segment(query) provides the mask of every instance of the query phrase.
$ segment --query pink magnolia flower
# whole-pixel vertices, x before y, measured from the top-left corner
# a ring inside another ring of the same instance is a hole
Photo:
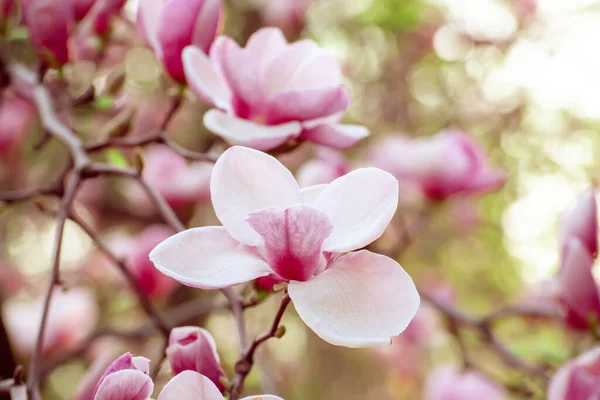
[[[93,296],[87,289],[77,288],[66,291],[56,290],[50,303],[50,308],[45,339],[42,350],[43,354],[49,354],[61,351],[67,351],[74,348],[86,338],[95,327],[98,317],[98,306]],[[45,299],[40,297],[32,301],[25,301],[13,299],[3,304],[3,316],[12,345],[20,354],[30,355],[35,347]]]
[[[592,274],[592,268],[594,261],[590,253],[581,241],[575,238],[571,238],[565,244],[563,248],[562,264],[555,284],[556,294],[560,302],[566,310],[566,318],[567,324],[574,328],[589,329],[590,319],[594,317],[600,320],[600,298],[597,285]]]
[[[219,30],[222,13],[222,0],[145,0],[140,2],[138,14],[138,25],[143,36],[154,51],[163,64],[167,73],[176,81],[182,83],[186,82],[182,60],[182,53],[185,46],[193,45],[207,54]]]
[[[285,30],[294,32],[299,31],[303,27],[307,11],[313,0],[267,0],[263,6],[261,11],[267,26],[277,26]]]
[[[111,27],[113,18],[118,15],[128,0],[96,0],[94,4],[86,16],[86,18],[89,22],[91,27],[91,31],[99,35],[104,35],[108,33]]]
[[[415,139],[410,139],[399,137],[390,137],[372,150],[371,157],[373,165],[388,171],[401,180],[411,182],[417,185],[428,198],[435,200],[444,200],[453,195],[468,195],[484,191],[489,191],[497,189],[503,185],[506,179],[503,171],[491,167],[488,163],[484,150],[468,135],[455,129],[449,129],[432,137]]]
[[[330,149],[324,148],[319,148],[315,154],[315,158],[310,160],[301,166],[297,174],[299,183],[302,187],[329,183],[349,172],[351,168],[348,161],[340,154]]]
[[[39,56],[49,65],[55,67],[61,67],[69,61],[68,43],[71,30],[74,19],[72,6],[69,1],[61,0],[22,0],[22,8],[24,21],[29,30],[30,39],[37,51]]]
[[[571,238],[578,238],[592,257],[596,257],[598,250],[598,228],[597,207],[595,195],[595,188],[592,187],[581,195],[576,201],[563,215],[560,226],[560,240],[563,248]]]
[[[281,31],[275,28],[263,28],[252,35],[244,48],[240,48],[232,39],[222,36],[216,39],[208,57],[199,49],[193,46],[186,47],[183,52],[183,66],[188,83],[195,94],[215,107],[204,115],[204,124],[208,129],[232,144],[239,144],[266,151],[277,147],[290,139],[307,140],[330,147],[348,148],[369,134],[364,127],[353,125],[343,125],[337,124],[352,100],[349,91],[342,83],[342,75],[339,64],[333,55],[321,49],[312,41],[306,39],[289,45]]]
[[[5,93],[0,94],[0,154],[5,154],[12,151],[21,140],[24,135],[33,128],[36,117],[35,110],[28,103],[9,92],[5,90]]]
[[[461,373],[456,371],[450,367],[442,367],[433,372],[426,381],[424,391],[424,400],[479,400],[483,399],[490,400],[500,400],[507,399],[508,395],[502,386],[488,378],[476,372],[472,371]]]
[[[209,378],[223,393],[226,389],[221,380],[225,375],[220,363],[220,358],[216,350],[216,344],[213,338],[207,330],[196,327],[180,327],[172,329],[169,339],[169,346],[166,351],[169,362],[174,373],[178,374],[184,371],[189,370],[195,371]]]
[[[206,289],[224,288],[272,274],[287,282],[289,294],[299,315],[309,327],[323,339],[333,344],[357,347],[390,343],[390,338],[402,332],[416,313],[419,303],[419,296],[409,275],[391,258],[361,249],[381,236],[396,210],[398,198],[397,181],[388,173],[374,168],[358,169],[326,185],[309,187],[301,190],[293,176],[278,160],[264,153],[236,145],[224,152],[215,165],[211,181],[212,202],[217,216],[224,226],[194,228],[174,235],[156,247],[150,254],[151,259],[160,271],[186,285]]]
[[[572,360],[566,363],[555,375],[549,385],[547,399],[550,400],[590,400],[597,399],[600,392],[600,348],[595,348],[584,353]]]
[[[130,248],[126,255],[126,264],[129,270],[136,280],[139,286],[146,295],[152,298],[163,298],[169,295],[178,285],[176,281],[158,272],[148,257],[151,250],[158,244],[173,234],[172,228],[162,225],[153,225],[148,227],[134,238]]]
[[[117,359],[107,370],[98,383],[94,392],[93,400],[148,400],[152,394],[154,387],[152,379],[148,376],[149,366],[149,360],[143,357],[133,357],[128,352]],[[173,378],[167,383],[159,395],[157,400],[224,400],[223,395],[210,379],[194,371],[184,371]],[[283,400],[276,396],[266,395],[247,397],[241,400]]]
[[[77,22],[83,19],[94,5],[97,0],[71,0],[75,19]]]

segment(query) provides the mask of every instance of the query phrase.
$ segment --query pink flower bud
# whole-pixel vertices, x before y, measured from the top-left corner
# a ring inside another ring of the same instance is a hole
[[[33,127],[36,117],[36,113],[32,106],[23,100],[7,91],[0,95],[0,154],[5,154],[13,150],[17,144],[21,141],[23,135],[30,131]]]
[[[463,373],[458,372],[450,367],[442,367],[433,372],[426,381],[423,398],[426,400],[451,400],[455,399],[466,400],[500,400],[507,399],[508,395],[502,386],[477,372],[471,371]]]
[[[167,73],[176,81],[182,83],[186,81],[181,58],[183,49],[189,45],[195,45],[207,54],[219,30],[222,11],[222,5],[221,0],[146,0],[141,2],[138,15],[138,25],[144,37],[164,66]]]
[[[463,132],[453,129],[449,129],[432,137],[413,139],[398,137],[389,138],[374,148],[371,154],[371,160],[374,165],[395,175],[399,180],[411,182],[417,185],[425,196],[433,200],[444,200],[453,195],[470,195],[480,192],[496,190],[503,185],[506,179],[503,171],[491,167],[488,163],[486,152],[472,138]]]
[[[579,239],[586,248],[590,255],[595,258],[598,251],[598,230],[597,207],[595,195],[595,188],[590,188],[580,196],[568,210],[563,215],[560,226],[560,240],[563,248],[571,238]]]
[[[595,348],[566,363],[556,374],[549,385],[547,399],[550,400],[588,400],[596,398],[600,390],[600,348]]]
[[[570,238],[565,244],[563,248],[562,265],[559,273],[556,279],[556,294],[563,307],[566,309],[568,325],[575,328],[588,329],[591,317],[600,320],[600,298],[597,285],[592,274],[593,258],[581,241],[576,238]]]
[[[23,0],[22,5],[24,21],[29,30],[30,35],[30,39],[37,51],[40,58],[53,67],[61,67],[69,61],[68,43],[74,18],[72,6],[69,1],[61,0]]]
[[[74,15],[75,20],[78,21],[82,20],[87,14],[93,6],[96,0],[72,0],[72,4]]]
[[[72,289],[65,291],[57,289],[53,295],[51,302],[45,339],[43,344],[42,353],[46,355],[61,351],[67,351],[75,347],[82,342],[95,327],[98,317],[98,308],[93,296],[87,289]],[[44,307],[44,298],[40,297],[32,301],[10,300],[3,305],[3,316],[11,342],[16,351],[26,356],[32,353],[36,343],[40,320]]]
[[[128,0],[96,0],[87,17],[90,21],[93,32],[99,35],[104,35],[108,33],[111,27],[111,23],[114,17],[119,14],[127,1]]]
[[[153,265],[148,256],[151,250],[158,244],[173,234],[173,232],[168,226],[154,225],[147,228],[136,237],[126,257],[126,265],[136,280],[143,292],[148,296],[152,298],[163,298],[171,293],[178,285],[176,281],[160,273]]]
[[[174,373],[177,374],[187,370],[195,371],[209,378],[223,393],[226,389],[220,380],[225,374],[220,365],[220,359],[216,349],[216,345],[210,333],[204,329],[196,327],[179,327],[172,330],[169,339],[169,346],[167,349],[167,356]]]
[[[154,387],[152,379],[148,376],[150,360],[143,357],[133,357],[129,352],[121,356],[112,363],[106,370],[96,385],[92,395],[92,399],[97,400],[148,400],[152,394]]]
[[[350,172],[350,166],[347,160],[343,158],[340,154],[332,150],[325,148],[319,148],[315,154],[315,158],[305,163],[299,170],[297,174],[300,186],[304,187],[313,185],[330,183],[334,180]]]

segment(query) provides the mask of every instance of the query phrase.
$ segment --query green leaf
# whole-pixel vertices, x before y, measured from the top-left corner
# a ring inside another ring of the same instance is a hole
[[[129,165],[127,160],[123,154],[118,150],[114,149],[111,149],[107,151],[107,160],[109,164],[121,167],[126,167]]]

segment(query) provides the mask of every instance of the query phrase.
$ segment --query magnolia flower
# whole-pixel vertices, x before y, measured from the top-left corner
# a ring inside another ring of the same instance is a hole
[[[268,26],[277,26],[287,31],[297,32],[303,27],[306,13],[312,2],[312,0],[266,0],[261,9],[263,18]]]
[[[444,200],[453,195],[468,195],[479,192],[494,190],[502,186],[506,180],[504,172],[489,166],[484,150],[468,135],[455,129],[450,129],[440,133],[433,137],[414,139],[410,139],[399,137],[390,137],[372,150],[371,157],[373,165],[388,171],[401,180],[411,182],[417,185],[426,197],[435,200]]]
[[[52,296],[42,353],[48,354],[60,351],[67,351],[77,346],[91,333],[95,326],[98,318],[98,307],[92,294],[87,289],[78,288],[65,291],[57,289]],[[43,312],[45,299],[41,297],[32,301],[23,301],[12,299],[3,304],[3,316],[12,346],[20,353],[24,355],[30,355],[35,347],[41,318]]]
[[[69,1],[61,0],[22,0],[22,8],[24,21],[29,30],[29,36],[40,57],[49,65],[55,67],[61,67],[69,61],[68,43],[72,25],[74,21],[73,10]]]
[[[8,91],[0,94],[0,154],[5,154],[13,150],[20,141],[24,134],[32,129],[35,119],[35,110],[28,103],[14,95]]]
[[[150,254],[151,259],[160,271],[186,285],[204,289],[224,288],[272,274],[287,282],[289,295],[303,321],[323,339],[333,344],[360,347],[391,342],[389,338],[402,332],[416,313],[419,303],[419,296],[409,275],[391,258],[364,250],[356,251],[371,243],[382,234],[396,210],[398,198],[397,181],[388,173],[374,168],[358,169],[326,185],[300,189],[292,174],[276,159],[259,151],[235,146],[224,152],[215,165],[211,181],[212,202],[217,216],[223,225],[190,229],[172,236],[156,247]]]
[[[104,35],[109,32],[113,18],[120,13],[128,0],[96,0],[86,17],[91,27],[92,32],[99,35]]]
[[[207,54],[216,36],[219,29],[222,12],[222,5],[221,0],[142,0],[140,4],[138,14],[138,26],[144,38],[163,64],[167,73],[175,80],[181,83],[185,83],[185,76],[181,58],[183,49],[191,44]]]
[[[186,79],[192,90],[200,98],[216,107],[205,114],[204,123],[208,129],[232,144],[239,144],[265,151],[275,148],[290,139],[307,140],[330,147],[348,148],[369,134],[362,126],[337,124],[352,100],[349,91],[342,83],[342,75],[339,64],[333,55],[321,49],[312,41],[306,39],[289,45],[280,30],[275,28],[264,28],[253,34],[248,41],[245,48],[241,48],[230,38],[223,36],[218,37],[211,48],[209,57],[200,49],[191,45],[183,50],[183,62]]]
[[[348,161],[338,153],[330,149],[324,148],[319,148],[315,154],[315,158],[310,160],[301,166],[297,174],[299,183],[301,187],[329,183],[349,172],[351,168]]]
[[[560,226],[560,240],[563,248],[571,238],[579,239],[591,256],[596,257],[598,250],[598,228],[597,207],[595,195],[595,188],[592,187],[581,195],[577,200],[563,215]]]
[[[473,371],[469,371],[464,373],[460,373],[449,367],[442,367],[432,373],[427,380],[425,384],[424,395],[424,400],[451,400],[455,399],[466,400],[500,400],[507,399],[508,395],[502,387],[490,379]]]
[[[169,362],[174,373],[177,374],[187,370],[195,371],[209,378],[223,393],[226,389],[221,380],[225,375],[220,363],[220,359],[216,349],[216,344],[213,338],[207,330],[196,327],[179,327],[172,330],[169,339],[169,346],[166,351]]]
[[[75,20],[79,21],[83,19],[91,9],[96,1],[97,0],[71,0]]]
[[[572,360],[566,363],[555,375],[550,383],[548,390],[547,400],[590,400],[597,399],[600,392],[600,348],[595,348],[584,353]]]
[[[143,357],[132,357],[129,352],[120,357],[107,369],[102,377],[98,382],[94,391],[93,400],[148,400],[153,393],[154,387],[152,379],[148,376],[149,366],[149,360]],[[167,383],[159,395],[157,400],[224,400],[223,395],[210,379],[193,371],[184,371],[173,378]],[[247,397],[241,400],[283,400],[276,396],[266,395]]]

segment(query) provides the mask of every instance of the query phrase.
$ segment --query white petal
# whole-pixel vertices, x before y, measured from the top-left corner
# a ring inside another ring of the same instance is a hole
[[[224,400],[223,396],[219,390],[212,381],[206,377],[194,371],[184,371],[171,379],[165,386],[158,397],[158,400]]]
[[[216,215],[231,235],[242,243],[253,246],[262,242],[260,235],[244,220],[249,213],[271,206],[279,207],[284,209],[301,203],[300,190],[292,174],[275,158],[259,151],[243,147],[236,146],[225,151],[215,164],[211,181],[211,196]]]
[[[353,171],[348,174],[337,179],[327,186],[315,204],[315,206],[328,214],[332,218],[334,229],[330,237],[325,241],[323,250],[333,252],[345,252],[361,248],[369,244],[381,236],[395,213],[398,201],[398,182],[391,174],[375,168],[364,168]]]
[[[229,110],[231,106],[231,92],[227,84],[214,69],[209,59],[203,51],[196,47],[192,46],[188,46],[183,50],[182,57],[186,79],[193,92],[202,99],[210,102],[220,109]]]
[[[225,113],[215,109],[211,109],[204,116],[204,123],[207,129],[222,137],[229,143],[234,145],[238,144],[264,151],[270,150],[299,135],[302,129],[300,123],[296,122],[291,122],[277,125],[269,126],[236,117]]]
[[[153,249],[149,256],[154,265],[164,274],[186,285],[204,289],[214,289],[227,287],[252,280],[258,277],[265,276],[272,272],[266,262],[259,256],[242,245],[229,234],[224,227],[200,227],[186,230],[168,238]]]
[[[364,347],[391,343],[391,338],[403,332],[418,310],[420,298],[412,280],[397,262],[388,257],[363,250],[345,255],[336,260],[326,271],[305,282],[290,281],[288,288],[289,294],[300,317],[312,330],[324,340],[332,344],[350,347]]]
[[[301,189],[302,204],[314,205],[319,197],[328,185],[326,184],[321,184],[317,185],[313,185]]]

